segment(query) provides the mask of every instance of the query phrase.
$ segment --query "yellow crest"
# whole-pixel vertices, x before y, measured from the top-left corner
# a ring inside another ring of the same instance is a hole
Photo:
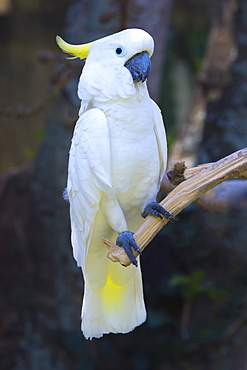
[[[86,59],[88,55],[90,48],[90,47],[92,43],[83,44],[79,45],[73,45],[66,42],[59,36],[56,36],[56,41],[58,45],[61,49],[63,51],[74,56],[75,58]]]

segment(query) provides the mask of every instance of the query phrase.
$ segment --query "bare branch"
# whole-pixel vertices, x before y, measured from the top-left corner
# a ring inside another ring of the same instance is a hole
[[[170,170],[167,170],[162,180],[161,184],[160,191],[167,193],[168,193],[173,190],[175,186],[186,180],[200,171],[205,168],[212,164],[213,163],[202,164],[192,168],[187,169],[186,164],[185,166],[185,161],[180,161],[182,162],[176,162]]]
[[[228,209],[236,206],[241,207],[246,206],[247,188],[247,182],[244,180],[240,180],[233,179],[222,183],[211,189],[201,196],[196,202],[197,205],[207,210],[212,212],[225,213]],[[175,186],[189,178],[213,163],[202,164],[192,168],[187,169],[184,162],[176,162],[170,170],[166,171],[163,179],[161,185],[161,191],[167,193],[171,192],[175,187]]]
[[[168,195],[160,204],[169,212],[174,216],[181,212],[185,208],[211,189],[231,178],[247,178],[247,148],[244,148],[214,163],[194,174],[171,191]],[[142,252],[146,247],[157,234],[169,221],[168,219],[160,219],[149,215],[134,235],[135,240]],[[109,250],[108,257],[114,262],[119,262],[124,266],[128,266],[131,262],[123,250],[123,248],[117,246],[109,240],[102,238]],[[134,251],[134,255],[137,257],[138,253]]]

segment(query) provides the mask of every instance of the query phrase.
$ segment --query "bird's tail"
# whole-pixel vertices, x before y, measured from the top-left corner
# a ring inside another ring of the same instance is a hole
[[[108,333],[126,333],[131,331],[137,326],[143,323],[146,318],[146,313],[143,296],[142,279],[141,275],[140,262],[137,268],[133,265],[126,268],[117,263],[109,262],[108,274],[102,287],[97,289],[85,279],[85,287],[82,311],[82,323],[81,328],[86,339],[99,338]]]

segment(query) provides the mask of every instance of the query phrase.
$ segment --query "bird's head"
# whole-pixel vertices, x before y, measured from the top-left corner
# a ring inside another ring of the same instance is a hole
[[[153,39],[146,31],[139,29],[127,29],[117,33],[86,44],[78,45],[71,45],[64,41],[61,37],[57,36],[56,41],[60,48],[65,52],[73,56],[82,59],[87,59],[87,64],[95,65],[95,73],[97,73],[98,66],[100,65],[101,73],[110,68],[118,71],[118,75],[121,73],[130,73],[134,82],[144,82],[147,78],[151,67],[150,58],[152,55],[154,47]]]

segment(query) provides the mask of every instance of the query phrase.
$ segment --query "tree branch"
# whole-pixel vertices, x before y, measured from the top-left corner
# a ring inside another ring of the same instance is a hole
[[[179,184],[176,188],[174,188],[160,204],[169,212],[174,216],[181,212],[182,210],[195,201],[205,193],[225,181],[231,178],[247,178],[247,148],[244,148],[214,163],[203,169],[198,168],[199,172],[197,172],[197,168],[186,171],[188,179]],[[168,219],[160,219],[149,215],[134,235],[135,240],[142,252],[146,247],[157,234],[169,221]],[[104,237],[103,241],[109,249],[108,258],[115,262],[120,262],[124,267],[132,264],[122,248],[116,245]],[[138,253],[133,251],[135,256],[137,257]],[[191,176],[189,177],[188,172]]]

